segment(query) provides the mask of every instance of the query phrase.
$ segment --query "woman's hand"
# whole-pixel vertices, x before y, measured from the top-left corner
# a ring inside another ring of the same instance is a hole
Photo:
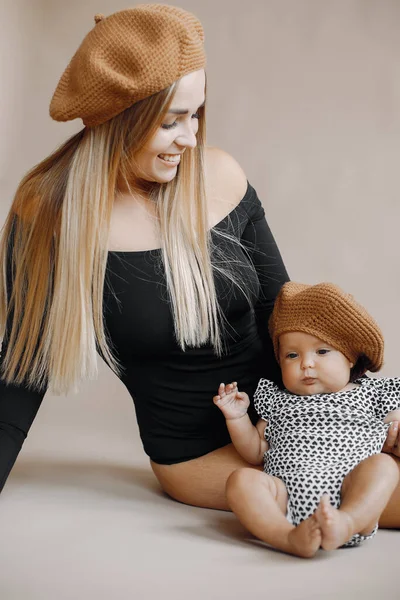
[[[218,395],[214,396],[213,401],[221,410],[227,420],[238,419],[246,415],[250,403],[249,396],[243,392],[239,392],[237,385],[237,382],[232,382],[231,384],[227,384],[221,383],[218,389]]]
[[[391,453],[395,456],[400,457],[400,432],[399,421],[393,421],[390,425],[384,445],[381,452]]]

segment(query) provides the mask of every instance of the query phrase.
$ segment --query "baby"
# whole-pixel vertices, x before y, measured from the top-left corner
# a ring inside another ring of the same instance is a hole
[[[368,371],[379,371],[383,361],[383,339],[379,328],[370,315],[349,295],[333,284],[325,283],[312,286],[290,282],[283,286],[276,300],[269,326],[285,389],[281,389],[269,380],[261,379],[255,394],[254,405],[261,418],[255,427],[246,412],[250,403],[248,395],[239,391],[236,382],[227,385],[221,384],[213,401],[223,411],[234,447],[247,462],[258,466],[264,459],[264,473],[251,468],[237,469],[227,481],[227,498],[232,509],[246,528],[253,534],[277,549],[303,557],[312,557],[320,547],[329,550],[344,546],[355,546],[376,534],[378,520],[398,482],[399,474],[396,463],[390,455],[380,453],[391,421],[400,418],[400,378],[370,378],[362,376]]]

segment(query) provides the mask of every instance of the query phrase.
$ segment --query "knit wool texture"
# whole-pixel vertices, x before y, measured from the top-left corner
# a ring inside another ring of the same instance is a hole
[[[92,127],[104,123],[138,101],[161,91],[188,73],[205,68],[204,35],[202,25],[194,15],[180,8],[158,4],[143,4],[131,9],[119,11],[106,18],[101,15],[95,15],[96,25],[86,36],[61,77],[50,104],[50,115],[54,120],[63,121],[81,118],[86,126]]]
[[[281,289],[276,299],[273,311],[269,321],[269,329],[274,348],[275,356],[279,362],[279,337],[286,332],[302,332],[310,334],[322,340],[341,352],[355,365],[362,356],[365,360],[365,369],[374,372],[379,370],[383,363],[384,343],[383,336],[380,329],[374,320],[364,308],[354,300],[353,296],[344,292],[341,288],[331,283],[322,283],[315,285],[310,285],[292,282],[287,282]]]

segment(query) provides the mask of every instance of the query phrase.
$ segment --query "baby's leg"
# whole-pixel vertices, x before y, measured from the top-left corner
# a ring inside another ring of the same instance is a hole
[[[338,548],[348,541],[355,534],[368,535],[372,531],[398,483],[399,477],[399,472],[395,462],[389,454],[375,454],[364,460],[345,477],[342,487],[340,508],[336,509],[331,505],[327,496],[322,498],[315,514],[322,530],[322,547],[327,550]]]
[[[255,536],[277,549],[302,557],[313,557],[321,545],[321,533],[319,525],[314,515],[301,523],[296,527],[289,523],[285,516],[287,504],[287,494],[285,486],[281,480],[250,468],[242,468],[233,472],[228,480],[226,489],[228,504],[244,526]]]

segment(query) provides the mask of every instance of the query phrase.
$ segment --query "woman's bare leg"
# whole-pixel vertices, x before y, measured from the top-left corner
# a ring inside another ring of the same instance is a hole
[[[164,491],[174,499],[186,504],[207,508],[226,510],[230,510],[226,497],[225,489],[228,478],[235,469],[250,466],[237,452],[231,443],[221,448],[196,459],[172,465],[160,465],[151,461],[152,469]],[[252,468],[255,470],[262,470],[262,466]]]
[[[240,521],[252,534],[273,547],[288,553],[303,557],[313,557],[321,545],[321,531],[317,520],[313,515],[296,527],[288,522],[286,518],[287,498],[286,488],[281,480],[250,468],[241,468],[231,474],[227,482],[226,492],[229,505]]]
[[[231,444],[217,450],[197,459],[173,465],[160,465],[152,462],[151,466],[163,490],[174,499],[187,504],[208,508],[230,510],[226,498],[225,491],[226,481],[231,473],[238,468],[251,466],[242,459]],[[400,528],[400,479],[398,484],[379,520],[379,526],[383,528]],[[396,462],[400,475],[400,459],[393,458]],[[262,466],[253,469],[261,470]]]
[[[322,530],[322,547],[327,550],[332,550],[341,546],[355,534],[368,535],[374,528],[380,516],[399,481],[399,473],[395,462],[389,454],[378,454],[369,457],[363,461],[348,474],[344,480],[342,488],[340,509],[336,509],[331,505],[327,496],[322,498],[315,514]]]

